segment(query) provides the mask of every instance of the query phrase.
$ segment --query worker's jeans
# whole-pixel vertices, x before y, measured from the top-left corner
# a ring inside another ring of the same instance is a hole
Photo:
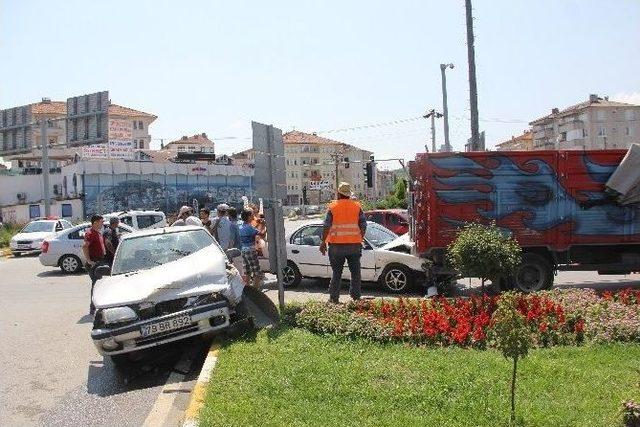
[[[362,244],[330,244],[328,251],[329,259],[332,270],[332,276],[329,287],[329,291],[330,301],[338,303],[340,292],[342,273],[345,261],[347,262],[351,274],[350,289],[350,296],[354,299],[359,299],[361,296],[361,264]]]

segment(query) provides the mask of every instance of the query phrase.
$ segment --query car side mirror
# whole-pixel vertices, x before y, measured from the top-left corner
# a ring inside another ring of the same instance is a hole
[[[105,276],[109,276],[111,274],[111,270],[110,266],[106,265],[101,265],[97,267],[96,268],[94,272],[94,276],[99,280]]]
[[[226,254],[229,260],[233,260],[235,258],[239,257],[241,254],[240,250],[239,250],[236,248],[230,248],[226,250]]]

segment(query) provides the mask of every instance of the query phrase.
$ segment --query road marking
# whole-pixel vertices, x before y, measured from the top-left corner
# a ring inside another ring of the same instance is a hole
[[[191,395],[188,407],[185,412],[185,417],[183,427],[197,427],[198,425],[199,413],[203,406],[206,393],[206,388],[210,379],[217,362],[220,345],[216,342],[213,342],[208,353]]]
[[[181,357],[175,366],[168,378],[146,419],[142,426],[147,427],[151,427],[162,426],[165,422],[173,406],[175,400],[179,393],[184,391],[182,382],[188,373],[182,370],[176,371],[177,366],[190,366],[193,361],[190,352],[184,351]]]

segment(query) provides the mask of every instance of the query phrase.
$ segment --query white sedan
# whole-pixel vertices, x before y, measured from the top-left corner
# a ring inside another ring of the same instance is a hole
[[[42,265],[46,266],[59,267],[66,273],[76,273],[84,266],[85,258],[82,249],[85,232],[90,228],[91,224],[87,222],[63,231],[52,237],[46,238],[42,243],[39,259]],[[118,227],[119,234],[134,232],[132,228],[121,223]],[[106,229],[107,225],[103,225],[104,229]]]
[[[45,239],[54,236],[58,232],[71,228],[72,224],[66,220],[34,220],[29,223],[18,233],[11,238],[10,243],[10,248],[12,253],[15,257],[25,254],[37,253],[40,252],[42,243]]]
[[[377,282],[385,289],[395,293],[404,292],[416,284],[424,275],[423,265],[424,260],[410,254],[412,243],[407,236],[398,237],[395,233],[376,223],[368,222],[363,247],[361,262],[362,281]],[[332,273],[328,256],[323,256],[319,251],[319,246],[322,240],[323,228],[322,222],[310,222],[301,226],[287,236],[287,265],[284,270],[284,287],[294,287],[300,284],[303,277],[316,278],[331,278]],[[343,269],[343,279],[350,279],[350,273],[348,268]]]

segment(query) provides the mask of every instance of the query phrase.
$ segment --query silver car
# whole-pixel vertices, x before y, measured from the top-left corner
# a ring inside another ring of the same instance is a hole
[[[105,274],[95,285],[93,300],[96,310],[94,325],[91,336],[100,354],[112,357],[116,364],[127,361],[126,355],[147,348],[201,334],[219,331],[230,326],[230,317],[240,306],[244,285],[237,271],[228,261],[227,255],[203,227],[185,226],[143,231],[124,236],[120,242],[110,272],[108,266],[98,267],[96,271],[99,277]],[[238,254],[228,254],[232,258]]]

